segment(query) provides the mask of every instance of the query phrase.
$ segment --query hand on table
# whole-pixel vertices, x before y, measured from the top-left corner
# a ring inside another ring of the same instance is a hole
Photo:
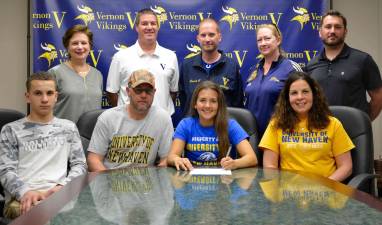
[[[234,160],[230,157],[226,157],[222,158],[220,163],[223,168],[227,170],[232,170],[237,168],[236,161]]]
[[[191,163],[188,158],[183,158],[179,157],[174,160],[174,163],[177,170],[192,170],[193,168],[193,167]]]
[[[20,211],[21,215],[29,211],[33,205],[35,205],[40,201],[45,199],[46,197],[44,193],[37,191],[29,191],[25,193],[20,200]]]

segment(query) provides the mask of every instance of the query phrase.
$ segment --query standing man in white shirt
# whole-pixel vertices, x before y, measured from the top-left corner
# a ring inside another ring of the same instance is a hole
[[[129,99],[126,92],[126,88],[128,80],[132,72],[141,69],[145,69],[151,72],[155,76],[156,92],[153,105],[157,105],[163,108],[171,115],[175,112],[174,103],[178,89],[179,71],[177,58],[174,52],[159,45],[157,41],[159,26],[158,20],[156,15],[151,9],[143,9],[138,12],[135,24],[135,28],[138,34],[138,39],[134,45],[126,49],[122,49],[114,55],[110,66],[107,81],[106,89],[109,102],[112,106],[122,105],[128,103]]]

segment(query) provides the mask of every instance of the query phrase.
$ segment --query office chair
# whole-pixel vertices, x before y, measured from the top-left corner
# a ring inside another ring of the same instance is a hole
[[[0,108],[0,131],[4,125],[11,122],[15,121],[24,117],[26,115],[18,111],[10,109],[6,109]],[[4,216],[3,215],[3,208],[5,203],[4,194],[3,188],[1,184],[0,185],[0,217]]]
[[[368,193],[375,195],[375,191],[374,184],[376,176],[373,174],[374,168],[374,153],[372,128],[370,119],[366,113],[358,109],[345,106],[329,106],[333,116],[340,120],[344,128],[356,147],[351,152],[353,167],[352,175],[348,179],[348,185]]]
[[[256,154],[258,162],[258,166],[262,166],[262,153],[263,152],[258,149],[259,139],[256,120],[250,111],[244,108],[228,107],[227,110],[230,118],[232,118],[236,120],[244,130],[248,133],[249,137],[249,141]]]
[[[94,110],[83,113],[80,117],[76,124],[78,128],[81,139],[81,140],[86,157],[87,155],[87,149],[96,123],[99,116],[104,110],[105,109],[96,109],[98,110]]]

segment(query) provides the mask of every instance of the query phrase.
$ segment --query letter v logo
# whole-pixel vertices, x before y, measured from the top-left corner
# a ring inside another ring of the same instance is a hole
[[[59,17],[59,13],[57,11],[53,11],[54,18],[58,28],[62,28],[61,27],[65,14],[67,13],[65,12],[60,13],[62,14],[60,18]]]
[[[94,52],[94,50],[92,50],[91,49],[90,54],[94,67],[97,67],[97,65],[99,61],[101,54],[103,50],[98,50],[98,54],[97,57],[95,57]]]
[[[308,62],[312,60],[311,59],[315,57],[318,51],[316,50],[312,50],[312,55],[310,50],[306,50],[304,51]]]
[[[132,30],[134,29],[134,25],[136,20],[136,14],[134,18],[132,18],[131,12],[126,12],[126,15],[130,26]]]
[[[240,67],[241,68],[245,59],[246,55],[248,51],[246,50],[243,51],[242,57],[240,56],[240,52],[238,50],[234,50],[235,56]]]
[[[283,13],[278,13],[278,16],[276,20],[274,13],[268,13],[271,18],[272,23],[277,25],[277,27]]]

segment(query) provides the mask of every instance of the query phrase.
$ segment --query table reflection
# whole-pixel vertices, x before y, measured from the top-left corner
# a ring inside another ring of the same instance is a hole
[[[382,213],[365,204],[321,184],[323,180],[333,184],[343,185],[323,179],[319,182],[311,177],[307,177],[288,171],[269,170],[260,168],[253,168],[234,170],[231,176],[200,175],[192,176],[188,173],[183,171],[177,171],[173,168],[150,168],[129,168],[97,174],[90,184],[84,187],[79,196],[72,199],[71,204],[75,203],[74,208],[69,210],[66,206],[60,213],[50,220],[50,224],[85,224],[119,224],[123,225],[140,224],[169,224],[173,225],[204,224],[234,225],[250,224],[380,224],[382,220]]]
[[[259,182],[262,191],[267,199],[274,203],[280,203],[284,201],[294,202],[299,209],[307,209],[313,205],[322,205],[334,209],[340,209],[344,207],[348,199],[348,197],[331,189],[298,174],[287,172],[281,172],[278,170],[263,170],[263,178]]]
[[[174,203],[173,198],[173,194],[171,184],[168,176],[166,170],[159,170],[155,168],[132,168],[127,170],[121,170],[113,171],[108,174],[100,174],[90,185],[90,187],[98,214],[108,221],[118,224],[155,224],[157,225],[166,224]]]

